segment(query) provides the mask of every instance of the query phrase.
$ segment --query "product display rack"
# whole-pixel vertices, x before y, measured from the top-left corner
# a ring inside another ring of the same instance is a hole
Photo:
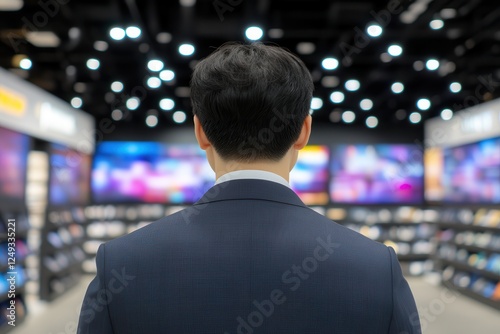
[[[424,222],[424,209],[413,207],[365,207],[353,207],[351,208],[331,208],[326,210],[326,216],[338,223],[347,227],[375,241],[383,243],[388,246],[393,247],[396,252],[405,274],[415,276],[421,275],[431,267],[430,259],[435,247],[431,241],[434,236],[436,230],[435,226]]]
[[[85,241],[82,245],[86,255],[86,259],[82,264],[83,272],[94,274],[96,270],[95,265],[95,257],[100,244],[117,238],[132,232],[148,224],[180,210],[184,208],[183,206],[177,206],[161,204],[102,204],[98,205],[92,205],[85,208]]]
[[[85,241],[84,234],[84,226],[85,222],[84,211],[84,207],[73,206],[75,207],[48,207],[46,215],[45,224],[42,230],[42,239],[40,253],[40,299],[51,301],[63,294],[77,284],[82,275],[81,263],[85,260],[85,255],[82,249],[83,242]]]
[[[23,322],[26,316],[25,295],[26,297],[26,285],[29,279],[26,269],[26,260],[30,253],[28,246],[27,239],[30,227],[28,219],[27,209],[24,205],[14,204],[5,205],[0,205],[0,273],[1,277],[0,292],[0,307],[3,311],[0,315],[0,333],[6,333],[16,327],[8,325],[9,319],[6,318],[7,313],[6,309],[10,304],[11,299],[15,299],[16,304],[16,318],[15,322],[16,326]],[[9,225],[9,221],[15,221],[15,266],[13,271],[7,260],[13,255],[8,248],[9,236],[13,231],[8,229],[13,225]],[[13,296],[9,292],[10,288],[7,279],[11,276],[10,272],[14,272],[16,277],[15,290],[15,298],[9,298]]]
[[[454,289],[467,296],[494,308],[500,311],[500,209],[446,209],[441,211],[435,222],[438,229],[436,241],[437,250],[434,256],[435,266],[442,274],[443,283],[448,287]]]

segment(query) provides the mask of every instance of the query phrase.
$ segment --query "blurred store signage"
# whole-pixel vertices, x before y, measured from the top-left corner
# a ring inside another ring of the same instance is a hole
[[[25,97],[3,86],[0,86],[0,112],[9,113],[16,116],[20,116],[24,114],[26,110],[26,101]]]
[[[498,99],[475,106],[455,113],[451,119],[445,120],[439,117],[428,120],[425,125],[425,143],[426,147],[444,147],[457,146],[475,142],[490,138],[500,137],[500,99]]]
[[[54,96],[4,69],[0,68],[0,126],[8,128],[38,138],[51,142],[62,144],[88,154],[93,153],[95,145],[95,118],[84,111],[75,109],[68,103]]]

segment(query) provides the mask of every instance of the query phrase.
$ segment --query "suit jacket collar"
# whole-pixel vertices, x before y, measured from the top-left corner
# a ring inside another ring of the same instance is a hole
[[[252,200],[261,200],[277,202],[296,206],[305,207],[305,205],[293,190],[281,184],[271,181],[255,179],[242,179],[238,180],[235,180],[223,182],[214,186],[208,190],[200,200],[193,205],[199,205],[209,203],[222,201],[251,199]]]

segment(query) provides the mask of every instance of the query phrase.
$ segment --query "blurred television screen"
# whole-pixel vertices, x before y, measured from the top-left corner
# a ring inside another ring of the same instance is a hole
[[[52,144],[50,147],[50,174],[49,201],[51,205],[84,205],[89,202],[90,188],[91,156],[74,150],[62,145]]]
[[[154,142],[105,142],[98,145],[93,164],[91,188],[94,202],[99,203],[129,202],[185,204],[196,202],[215,183],[215,176],[206,159],[204,151],[194,144],[167,145]]]
[[[416,145],[394,144],[379,144],[375,145],[337,145],[332,152],[330,188],[330,196],[333,203],[352,204],[419,204],[423,202],[423,158],[421,149]]]
[[[0,127],[0,199],[4,202],[23,202],[25,193],[26,183],[27,160],[30,147],[30,138],[23,134]]]
[[[297,162],[290,174],[290,183],[291,187],[299,196],[306,205],[320,205],[329,203],[328,190],[328,180],[329,174],[328,169],[330,153],[327,146],[307,146],[300,151]]]
[[[443,156],[444,162],[444,171],[442,181],[442,186],[444,190],[443,197],[443,202],[464,203],[500,203],[500,138],[486,140],[471,144],[455,147],[445,148]]]

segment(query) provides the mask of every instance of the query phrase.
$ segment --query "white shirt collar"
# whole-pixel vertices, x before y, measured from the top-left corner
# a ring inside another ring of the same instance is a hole
[[[227,173],[218,178],[215,183],[216,185],[225,182],[234,180],[249,179],[256,179],[269,181],[279,183],[289,188],[290,188],[290,184],[282,177],[274,173],[266,171],[258,170],[238,170],[240,171],[235,171]]]

